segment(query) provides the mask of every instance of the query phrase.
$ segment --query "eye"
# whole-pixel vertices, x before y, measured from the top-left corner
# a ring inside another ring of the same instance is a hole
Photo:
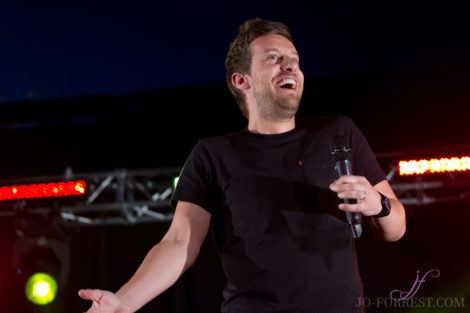
[[[276,61],[278,58],[278,56],[274,54],[269,54],[271,55],[268,55],[267,59],[269,60]]]

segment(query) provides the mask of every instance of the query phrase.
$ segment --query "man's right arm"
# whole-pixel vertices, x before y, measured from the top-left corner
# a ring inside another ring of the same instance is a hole
[[[201,207],[192,203],[179,201],[170,228],[162,240],[151,249],[138,269],[131,279],[118,290],[115,294],[100,290],[80,290],[79,294],[83,299],[93,300],[93,304],[88,313],[134,312],[175,283],[180,276],[193,264],[199,252],[201,246],[208,232],[211,215]]]

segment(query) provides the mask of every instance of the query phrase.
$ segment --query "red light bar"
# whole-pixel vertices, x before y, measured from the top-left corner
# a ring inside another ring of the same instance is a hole
[[[434,173],[455,172],[470,171],[470,156],[464,156],[460,157],[443,158],[437,159],[435,158],[427,160],[426,159],[416,160],[400,161],[398,165],[399,173],[401,175],[419,175],[427,173]]]
[[[41,184],[37,184],[14,186],[8,186],[0,187],[0,200],[7,200],[22,199],[35,198],[58,197],[66,196],[81,195],[85,194],[86,190],[86,182],[79,180],[81,181],[76,181]]]

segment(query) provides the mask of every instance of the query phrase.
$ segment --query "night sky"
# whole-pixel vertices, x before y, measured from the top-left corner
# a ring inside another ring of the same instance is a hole
[[[231,2],[209,1],[194,2],[188,1],[163,2],[155,1],[38,1],[3,1],[0,7],[0,103],[7,103],[28,100],[61,98],[101,94],[122,95],[135,91],[174,87],[198,86],[222,83],[224,79],[224,59],[230,42],[236,33],[238,25],[248,18],[259,17],[281,21],[289,25],[292,30],[295,43],[301,55],[301,65],[307,78],[347,75],[387,73],[406,71],[429,71],[454,69],[469,64],[470,40],[470,25],[469,12],[466,8],[448,4],[434,5],[430,4],[420,5],[397,1],[374,2],[370,1],[287,1],[237,1]]]
[[[243,20],[256,17],[285,22],[291,29],[306,81],[299,117],[335,114],[351,116],[366,136],[375,152],[428,148],[445,150],[444,146],[466,144],[467,118],[470,113],[470,33],[470,11],[463,6],[426,4],[422,5],[388,1],[377,3],[370,1],[239,1],[235,2],[201,1],[160,2],[156,1],[7,1],[0,4],[0,135],[5,153],[0,155],[0,169],[4,178],[62,173],[67,165],[79,171],[170,166],[181,166],[199,138],[222,135],[243,129],[246,124],[226,86],[224,62],[228,47]]]

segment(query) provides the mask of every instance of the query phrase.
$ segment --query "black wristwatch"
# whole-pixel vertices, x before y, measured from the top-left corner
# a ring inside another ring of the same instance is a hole
[[[387,216],[390,214],[391,210],[391,204],[390,199],[379,192],[379,194],[381,197],[381,201],[382,209],[378,215],[372,216],[378,218]]]

